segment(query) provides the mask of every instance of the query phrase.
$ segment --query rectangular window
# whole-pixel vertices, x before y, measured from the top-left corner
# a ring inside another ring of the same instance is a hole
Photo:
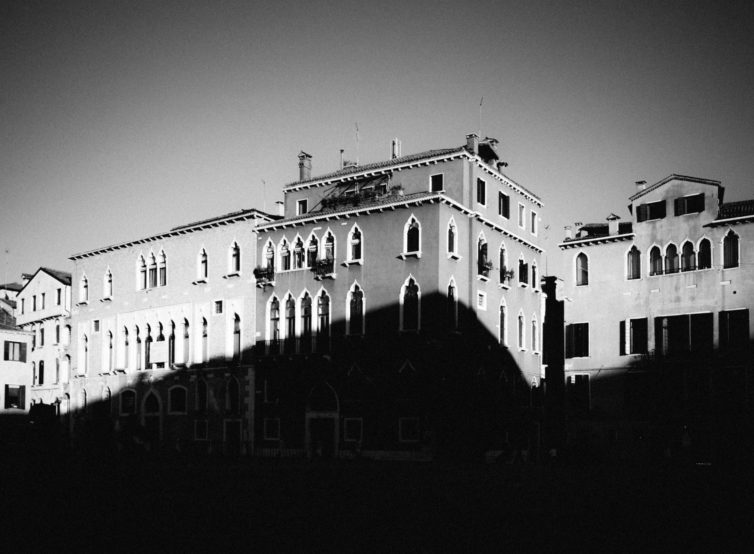
[[[566,358],[585,357],[589,356],[589,323],[576,323],[567,325],[565,329],[566,333]]]
[[[537,233],[537,213],[531,210],[530,215],[530,232],[534,235],[538,234]]]
[[[45,329],[41,327],[40,332],[39,346],[42,347],[44,346],[45,338]]]
[[[100,320],[96,319],[93,322],[93,331],[96,333],[100,331]]]
[[[698,213],[704,211],[705,195],[703,193],[682,197],[674,199],[674,214],[677,216],[694,213]]]
[[[486,205],[486,182],[481,179],[477,179],[477,201],[479,204]]]
[[[648,322],[647,318],[639,318],[628,320],[628,337],[626,331],[626,321],[620,321],[620,355],[633,354],[646,354],[648,351]]]
[[[45,309],[46,299],[46,293],[42,293],[41,296],[41,309],[43,310]]]
[[[26,362],[26,343],[7,341],[4,344],[4,352],[3,359],[6,361]]]
[[[361,442],[363,435],[363,418],[344,418],[344,442]]]
[[[296,215],[303,215],[307,213],[308,211],[308,199],[301,199],[297,201],[296,206]]]
[[[60,306],[62,302],[62,289],[60,288],[59,287],[56,291],[56,305]]]
[[[525,207],[524,205],[519,203],[518,206],[518,223],[519,227],[524,228],[525,228]]]
[[[5,396],[4,409],[25,409],[25,386],[21,385],[9,385],[5,384]]]
[[[487,297],[486,292],[481,291],[477,291],[477,309],[482,310],[486,310],[487,308]]]
[[[668,356],[708,352],[712,350],[713,340],[713,317],[712,313],[697,314],[660,317],[655,318],[655,349],[658,354]]]
[[[442,192],[444,189],[444,178],[443,174],[438,174],[430,176],[430,184],[432,192]]]
[[[666,204],[665,200],[650,203],[642,204],[637,207],[637,221],[640,222],[657,219],[663,219],[666,215]]]
[[[36,295],[33,295],[32,300],[32,311],[36,311],[37,309],[37,299]]]
[[[23,315],[25,312],[25,299],[21,299],[21,314]]]
[[[723,311],[719,312],[719,346],[721,350],[745,349],[749,344],[750,339],[749,330],[749,309],[741,309],[739,310]]]
[[[265,418],[263,422],[263,434],[264,440],[280,440],[280,418]]]
[[[413,417],[399,418],[399,442],[418,442],[420,438],[419,425],[419,418]]]
[[[218,315],[223,313],[223,301],[221,300],[216,300],[214,303],[214,315]]]
[[[510,197],[503,192],[499,192],[498,199],[498,211],[499,215],[506,218],[510,219]]]

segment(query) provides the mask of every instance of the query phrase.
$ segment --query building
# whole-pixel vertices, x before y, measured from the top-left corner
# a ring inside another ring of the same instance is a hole
[[[0,284],[0,324],[10,325],[11,326],[15,325],[15,313],[16,305],[15,298],[17,294],[21,289],[23,285],[16,283],[7,283],[5,284]]]
[[[16,321],[20,328],[31,333],[32,339],[28,358],[31,368],[32,382],[28,392],[31,403],[60,406],[62,396],[63,384],[68,381],[70,358],[68,351],[70,340],[71,274],[41,266],[34,274],[23,274],[24,282],[16,297]]]
[[[254,376],[251,354],[255,330],[255,304],[256,226],[273,218],[251,208],[181,226],[159,234],[74,255],[72,324],[72,372],[64,397],[74,415],[73,426],[77,440],[115,440],[124,448],[141,442],[154,446],[233,452],[243,452],[251,440],[253,405]]]
[[[608,443],[617,444],[616,438],[641,437],[657,449],[674,448],[682,435],[693,435],[701,454],[718,452],[735,440],[726,437],[743,423],[750,426],[752,402],[751,320],[754,304],[754,201],[723,203],[724,189],[719,181],[673,174],[649,187],[642,181],[629,201],[630,221],[623,222],[611,213],[606,222],[580,225],[575,236],[569,233],[559,246],[567,261],[563,290],[565,301],[565,375],[572,421],[590,421]]]
[[[2,344],[2,357],[0,361],[0,416],[20,415],[28,412],[30,403],[28,394],[32,384],[32,376],[28,359],[31,351],[31,344],[32,334],[15,326],[0,324],[0,344]]]
[[[544,299],[539,286],[542,250],[539,233],[543,204],[537,196],[505,175],[497,150],[498,140],[469,135],[465,145],[402,156],[396,139],[391,160],[361,165],[350,164],[318,177],[312,177],[312,156],[302,151],[299,156],[299,180],[284,186],[284,218],[259,225],[257,284],[257,332],[256,445],[260,453],[385,456],[407,458],[476,453],[480,450],[502,449],[508,440],[526,447],[531,438],[525,429],[531,418],[532,387],[537,388],[542,377],[541,338]]]

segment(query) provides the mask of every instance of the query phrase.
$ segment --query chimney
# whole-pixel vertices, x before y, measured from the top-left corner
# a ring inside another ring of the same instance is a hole
[[[565,226],[565,239],[567,240],[571,240],[573,237],[572,227],[570,226]]]
[[[392,143],[391,158],[394,159],[401,157],[401,142],[397,137],[392,140]]]
[[[284,202],[282,201],[276,201],[277,213],[280,216],[284,216]]]
[[[471,154],[476,155],[478,154],[479,136],[475,133],[466,135],[466,148]]]
[[[340,151],[340,162],[339,169],[342,169],[344,166],[344,149],[341,148]]]
[[[311,163],[312,156],[304,151],[301,151],[298,156],[299,162],[299,181],[305,181],[311,179],[311,175],[312,161]]]
[[[608,235],[614,235],[618,234],[619,226],[619,221],[620,217],[613,213],[612,213],[607,217],[608,225]]]
[[[635,183],[637,187],[637,192],[639,192],[645,190],[647,186],[647,182],[644,180],[639,180],[641,181],[636,181]]]

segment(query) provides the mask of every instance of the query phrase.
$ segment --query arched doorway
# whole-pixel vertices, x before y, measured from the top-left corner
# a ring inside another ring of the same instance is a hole
[[[337,456],[339,441],[339,400],[336,392],[328,383],[324,382],[312,388],[307,399],[305,419],[306,428],[305,437],[305,444],[307,451],[314,456],[329,458]]]

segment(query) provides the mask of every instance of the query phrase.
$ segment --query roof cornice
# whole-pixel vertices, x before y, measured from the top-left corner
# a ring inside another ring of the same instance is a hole
[[[581,239],[576,239],[571,241],[563,242],[557,245],[562,249],[565,249],[583,246],[589,246],[593,245],[620,242],[635,238],[635,233],[627,233],[616,235],[608,235],[597,237],[592,237]]]
[[[741,216],[729,218],[714,220],[710,222],[703,225],[705,227],[715,227],[719,226],[740,224],[745,223],[754,222],[754,213],[749,215]]]

